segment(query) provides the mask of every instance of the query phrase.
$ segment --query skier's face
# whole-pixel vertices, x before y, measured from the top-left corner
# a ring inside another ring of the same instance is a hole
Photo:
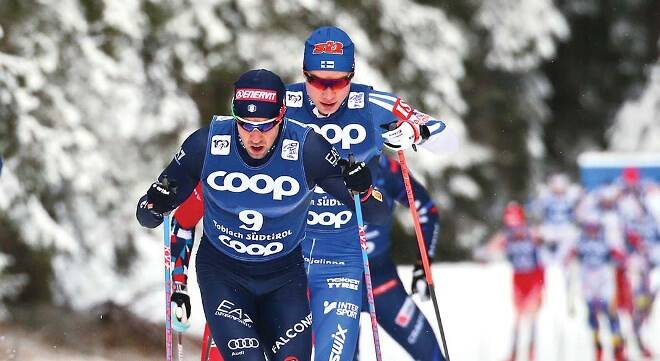
[[[270,129],[262,132],[258,129],[254,129],[249,131],[240,126],[237,127],[240,138],[244,147],[252,158],[257,159],[261,159],[266,156],[276,140],[281,122],[280,121],[276,121],[274,126]],[[247,117],[246,120],[257,123],[271,121],[271,119],[263,118]]]
[[[348,72],[326,71],[317,70],[305,72],[306,83],[305,84],[307,93],[321,114],[328,115],[336,112],[348,95],[350,88],[350,81],[352,77],[352,73]]]

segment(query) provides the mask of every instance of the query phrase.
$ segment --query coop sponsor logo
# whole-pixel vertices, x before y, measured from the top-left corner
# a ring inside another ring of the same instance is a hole
[[[333,228],[338,229],[343,225],[348,223],[352,217],[352,212],[348,211],[349,210],[342,211],[336,214],[331,212],[325,212],[317,213],[312,210],[308,211],[307,224],[312,225],[333,226]],[[320,205],[317,199],[315,205]]]
[[[367,132],[363,126],[359,124],[349,124],[342,128],[342,127],[336,124],[325,124],[319,127],[317,124],[307,124],[311,127],[325,138],[333,145],[340,144],[342,149],[350,149],[351,145],[359,144],[366,139]]]
[[[272,198],[275,200],[281,200],[286,196],[291,196],[297,194],[301,187],[295,178],[288,176],[280,176],[274,179],[270,176],[266,174],[257,174],[250,176],[237,172],[228,173],[225,171],[214,171],[207,178],[207,184],[213,189],[221,191],[226,191],[238,193],[248,190],[258,194],[273,194]]]
[[[231,248],[237,252],[243,254],[247,254],[253,256],[262,256],[266,257],[280,252],[284,249],[284,245],[280,242],[272,242],[265,245],[257,244],[249,244],[247,245],[240,241],[231,238],[225,235],[221,235],[217,237],[221,242],[224,245]]]

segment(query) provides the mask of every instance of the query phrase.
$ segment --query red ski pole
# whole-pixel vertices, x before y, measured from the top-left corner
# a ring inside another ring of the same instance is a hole
[[[430,292],[434,307],[436,318],[438,322],[442,342],[446,360],[450,361],[447,344],[437,302],[432,274],[427,254],[426,246],[423,237],[423,235],[416,207],[414,196],[404,152],[400,149],[397,153],[401,167],[401,171],[405,187],[409,205],[409,207],[413,220],[420,255],[426,279]]]

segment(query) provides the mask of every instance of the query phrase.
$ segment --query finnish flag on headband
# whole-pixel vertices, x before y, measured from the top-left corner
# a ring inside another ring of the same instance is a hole
[[[321,62],[321,66],[319,66],[323,69],[334,69],[335,65],[334,61],[332,60],[322,60]]]

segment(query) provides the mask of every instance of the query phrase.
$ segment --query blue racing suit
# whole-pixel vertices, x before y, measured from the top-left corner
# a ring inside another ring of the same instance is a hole
[[[204,207],[204,231],[196,260],[197,275],[205,316],[222,356],[228,360],[237,357],[247,361],[262,361],[265,353],[271,361],[309,360],[311,352],[311,318],[307,294],[307,284],[300,244],[305,234],[306,218],[314,186],[319,184],[341,201],[353,206],[352,200],[340,174],[337,152],[328,142],[310,129],[291,119],[284,119],[277,129],[278,134],[272,149],[264,159],[251,159],[241,144],[235,122],[231,117],[214,117],[210,126],[197,131],[188,138],[159,178],[167,177],[170,183],[177,186],[175,207],[186,200],[201,179]],[[148,210],[145,196],[138,202],[137,217],[142,226],[153,228],[161,223],[163,217]],[[364,214],[377,222],[383,203],[369,198],[362,205],[371,210]]]
[[[438,342],[431,326],[413,300],[406,292],[390,254],[394,201],[408,207],[408,201],[399,163],[382,155],[379,163],[381,177],[374,182],[383,192],[386,197],[390,212],[387,222],[381,225],[367,224],[366,231],[376,313],[378,324],[396,341],[402,346],[415,361],[444,361]],[[439,229],[437,209],[425,188],[411,176],[411,182],[429,259],[432,259],[435,251]],[[363,311],[368,313],[367,289],[363,293]]]
[[[308,217],[307,235],[302,244],[308,276],[315,342],[315,360],[329,361],[353,360],[359,331],[359,318],[362,301],[362,289],[363,267],[356,220],[352,211],[318,186],[314,193]],[[381,134],[387,130],[384,126],[398,120],[401,116],[425,122],[429,129],[432,137],[445,129],[444,123],[414,109],[393,94],[373,90],[370,86],[352,83],[347,97],[335,113],[325,116],[318,112],[308,95],[303,83],[288,85],[286,96],[287,116],[309,125],[334,145],[344,159],[353,154],[358,161],[364,161],[370,166],[374,180],[378,177],[378,161],[383,145]],[[333,311],[333,305],[342,305],[344,312]]]

